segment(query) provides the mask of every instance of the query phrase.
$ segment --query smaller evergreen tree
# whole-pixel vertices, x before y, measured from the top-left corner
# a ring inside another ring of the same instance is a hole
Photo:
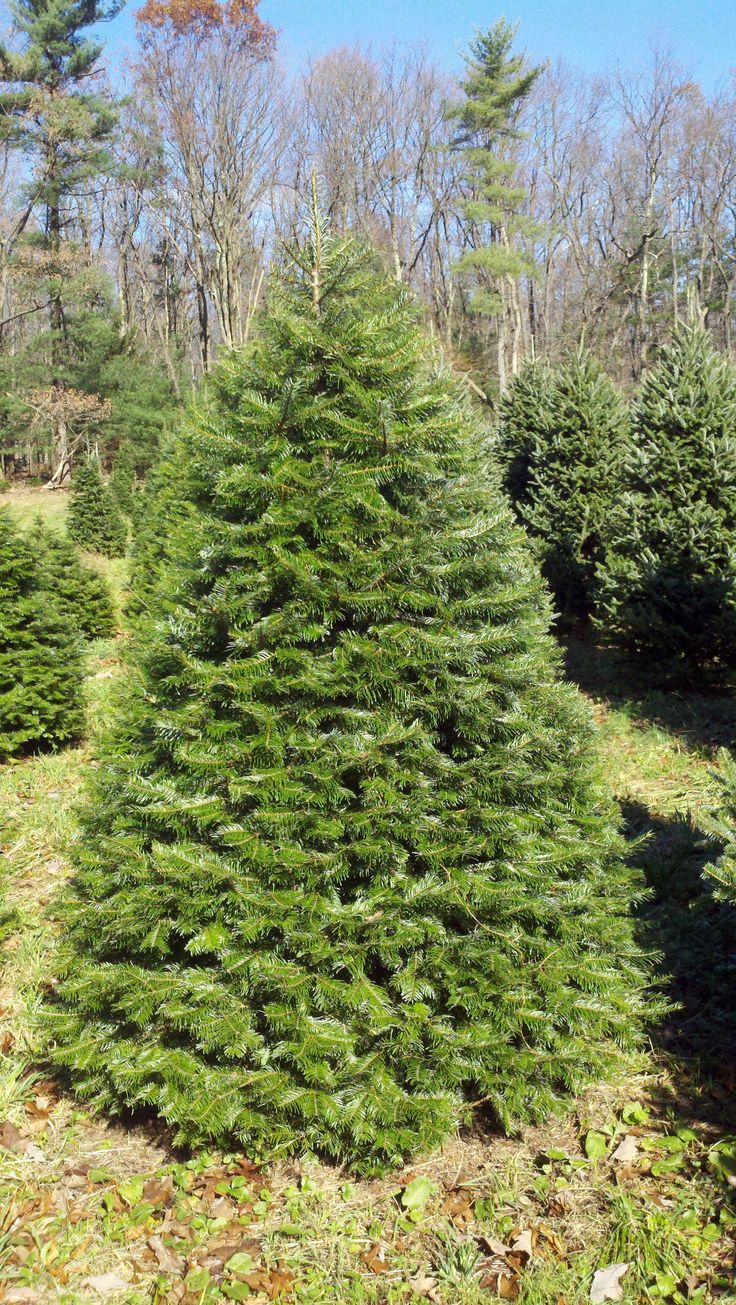
[[[596,567],[602,560],[602,532],[617,493],[619,469],[628,432],[627,410],[617,388],[587,351],[580,350],[551,375],[545,394],[539,381],[534,398],[527,382],[509,395],[506,422],[512,429],[518,422],[517,437],[525,419],[534,421],[528,458],[527,482],[519,516],[535,541],[544,574],[553,591],[558,609],[565,617],[586,619],[591,614]]]
[[[71,485],[72,493],[68,516],[68,531],[70,538],[82,548],[111,557],[121,556],[125,552],[126,540],[126,527],[109,490],[102,482],[98,460],[88,457],[75,472]]]
[[[644,656],[664,670],[689,677],[706,672],[714,679],[729,674],[736,665],[736,370],[714,348],[701,328],[686,328],[677,335],[645,379],[633,413],[632,441],[622,468],[622,491],[616,510],[609,513],[605,534],[605,561],[597,577],[596,622],[609,640]]]
[[[120,512],[129,517],[133,514],[135,505],[136,487],[136,476],[133,452],[130,444],[124,444],[119,448],[114,461],[110,485],[110,490],[115,503]]]
[[[48,591],[44,587],[44,573],[31,549],[16,528],[7,512],[0,512],[0,761],[28,749],[43,745],[58,745],[77,737],[83,726],[82,673],[80,641],[69,620],[55,609]]]
[[[537,435],[549,416],[553,379],[551,369],[542,363],[530,360],[512,380],[501,401],[499,431],[499,450],[503,467],[504,486],[514,506],[518,509],[528,503],[532,456]]]
[[[115,611],[109,587],[103,577],[82,562],[71,540],[63,534],[47,529],[39,517],[34,524],[29,540],[34,554],[42,565],[44,586],[48,591],[55,609],[69,620],[71,627],[89,640],[111,637],[115,631]]]

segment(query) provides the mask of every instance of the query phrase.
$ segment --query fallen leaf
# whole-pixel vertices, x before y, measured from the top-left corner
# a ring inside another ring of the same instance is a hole
[[[448,1193],[441,1208],[441,1213],[449,1217],[452,1223],[459,1228],[467,1227],[474,1220],[473,1205],[473,1196],[471,1192],[462,1188]]]
[[[127,1290],[130,1286],[129,1282],[123,1280],[120,1276],[113,1272],[90,1276],[85,1281],[85,1285],[96,1291],[101,1295],[107,1295],[117,1291]]]
[[[45,1094],[39,1093],[33,1099],[26,1102],[25,1107],[26,1113],[35,1117],[47,1119],[55,1103],[54,1100]]]
[[[637,1156],[638,1146],[637,1140],[634,1136],[629,1134],[623,1138],[612,1155],[612,1161],[619,1164],[630,1165]]]
[[[566,1256],[564,1245],[558,1235],[551,1229],[545,1225],[540,1225],[538,1229],[539,1236],[545,1240],[560,1260],[564,1260]]]
[[[618,1263],[598,1270],[594,1275],[589,1298],[593,1305],[602,1305],[607,1301],[613,1301],[621,1299],[623,1295],[623,1289],[621,1285],[621,1280],[629,1269],[629,1263]]]
[[[185,1262],[183,1258],[175,1254],[164,1242],[161,1236],[150,1236],[147,1242],[148,1247],[153,1251],[160,1269],[165,1272],[182,1275],[185,1268]]]
[[[482,1290],[486,1290],[505,1300],[516,1300],[520,1289],[518,1276],[506,1270],[493,1269],[482,1278],[480,1285]]]
[[[361,1258],[368,1268],[375,1274],[385,1273],[388,1269],[388,1263],[385,1249],[376,1242],[370,1249],[361,1253]]]
[[[426,1298],[434,1302],[439,1300],[437,1292],[437,1279],[430,1276],[424,1270],[420,1269],[413,1277],[409,1279],[409,1285],[415,1294]]]
[[[173,1183],[170,1177],[162,1179],[151,1178],[144,1185],[142,1196],[145,1202],[155,1205],[168,1204],[173,1201],[174,1195]]]
[[[524,1267],[534,1253],[533,1236],[531,1230],[525,1230],[513,1239],[511,1246],[511,1253],[521,1261],[520,1267]]]
[[[241,1157],[230,1169],[231,1173],[255,1179],[261,1176],[261,1172],[258,1166],[245,1157]]]
[[[223,1196],[219,1196],[211,1201],[208,1212],[209,1217],[231,1219],[237,1212],[237,1208],[232,1201]]]
[[[26,1158],[32,1162],[41,1163],[45,1163],[47,1158],[44,1152],[37,1146],[33,1143],[27,1143],[23,1148]]]
[[[271,1300],[292,1294],[293,1284],[295,1280],[295,1276],[285,1265],[283,1261],[279,1261],[274,1269],[270,1271],[268,1284],[266,1290],[269,1299]]]
[[[483,1235],[478,1238],[479,1245],[491,1255],[501,1257],[505,1257],[510,1250],[509,1246],[497,1239]]]
[[[7,1121],[0,1126],[0,1148],[13,1152],[22,1152],[26,1145],[18,1128],[12,1122]]]

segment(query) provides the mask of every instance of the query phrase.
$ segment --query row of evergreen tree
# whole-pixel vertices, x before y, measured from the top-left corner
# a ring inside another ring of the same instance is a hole
[[[0,515],[0,760],[41,747],[60,746],[79,737],[83,723],[84,644],[90,641],[110,637],[115,631],[116,618],[110,588],[100,572],[82,558],[78,549],[105,557],[120,557],[125,554],[137,498],[134,452],[131,445],[124,445],[118,453],[109,485],[104,483],[98,458],[88,456],[76,470],[72,483],[65,532],[47,528],[39,516],[27,533],[17,528],[7,510]]]
[[[593,620],[602,637],[681,675],[729,679],[736,668],[736,369],[714,349],[703,331],[684,327],[648,373],[630,407],[590,354],[579,352],[556,371],[530,363],[513,382],[502,404],[500,443],[507,490],[534,544],[562,617],[568,621]]]
[[[84,646],[87,641],[111,636],[116,625],[110,590],[103,578],[80,558],[71,540],[65,534],[46,528],[39,519],[25,535],[15,526],[7,510],[0,512],[0,761],[35,748],[61,745],[79,737],[83,727]]]

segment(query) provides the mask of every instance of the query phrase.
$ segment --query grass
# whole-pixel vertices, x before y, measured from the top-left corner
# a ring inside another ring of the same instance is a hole
[[[568,649],[568,667],[593,702],[608,780],[623,809],[634,850],[653,892],[637,923],[644,939],[660,948],[663,981],[680,1003],[643,1056],[623,1067],[617,1082],[593,1086],[563,1117],[510,1140],[478,1129],[451,1139],[442,1150],[385,1181],[358,1182],[308,1156],[261,1173],[242,1156],[176,1153],[163,1128],[142,1120],[113,1121],[91,1114],[42,1074],[33,1018],[51,974],[54,939],[47,906],[65,875],[75,831],[73,811],[91,758],[87,745],[0,768],[0,839],[11,919],[4,927],[0,1030],[0,1301],[137,1303],[292,1300],[299,1305],[396,1305],[427,1301],[440,1305],[486,1305],[492,1299],[517,1299],[523,1305],[584,1305],[596,1270],[621,1262],[630,1265],[621,1282],[624,1302],[735,1301],[736,1213],[726,1171],[736,1164],[735,1132],[734,919],[713,900],[701,877],[702,865],[713,852],[703,827],[719,796],[713,771],[736,718],[731,699],[670,697],[632,677],[630,669],[598,650],[577,645]],[[119,642],[110,641],[91,650],[90,714],[99,720],[119,664]],[[26,523],[39,510],[62,517],[63,497],[29,491],[2,499]],[[120,592],[124,568],[97,560]]]
[[[62,489],[50,491],[38,488],[15,486],[9,491],[0,496],[0,508],[8,508],[22,528],[28,528],[37,516],[41,516],[48,525],[59,526],[63,524],[68,506],[68,489]]]

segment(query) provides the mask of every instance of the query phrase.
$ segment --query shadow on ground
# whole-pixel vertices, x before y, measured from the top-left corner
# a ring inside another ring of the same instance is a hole
[[[690,685],[686,689],[668,684],[649,672],[644,665],[614,649],[598,645],[591,641],[570,637],[563,644],[566,676],[591,697],[612,707],[624,709],[633,719],[657,726],[676,734],[691,746],[716,752],[719,747],[736,747],[736,696],[723,690],[713,690],[706,686]]]
[[[702,871],[718,854],[720,848],[685,815],[663,816],[650,812],[643,804],[629,801],[622,804],[626,835],[632,842],[632,863],[641,869],[651,895],[639,910],[637,925],[641,943],[660,954],[657,966],[665,995],[677,1007],[649,1032],[655,1047],[673,1059],[677,1068],[667,1092],[680,1114],[693,1114],[721,1131],[736,1131],[736,909],[716,900]]]

